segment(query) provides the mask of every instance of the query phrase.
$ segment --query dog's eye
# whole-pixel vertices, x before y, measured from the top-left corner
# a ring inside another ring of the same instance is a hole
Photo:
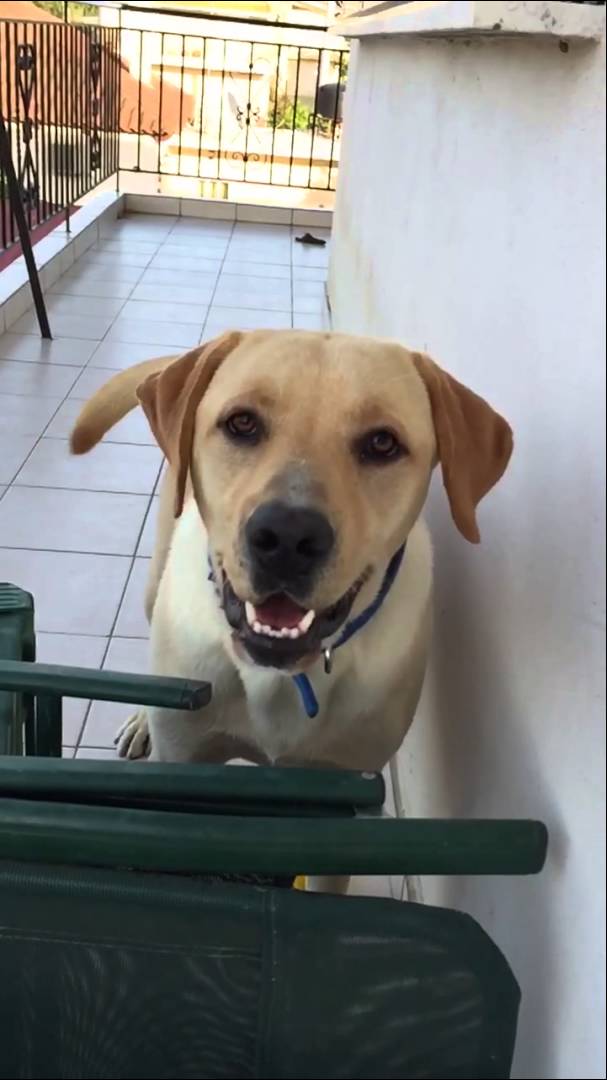
[[[363,463],[375,463],[379,464],[399,458],[405,453],[405,449],[394,434],[388,429],[377,429],[366,434],[358,443],[358,452],[360,459]]]
[[[234,413],[225,420],[223,425],[226,432],[233,441],[240,442],[258,442],[263,432],[261,421],[254,412],[243,410]]]

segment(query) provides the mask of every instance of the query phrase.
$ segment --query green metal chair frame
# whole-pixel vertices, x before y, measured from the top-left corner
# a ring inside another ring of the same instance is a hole
[[[534,874],[542,868],[548,835],[540,822],[396,820],[383,815],[385,791],[381,775],[348,772],[57,760],[61,752],[61,698],[65,695],[196,710],[211,700],[209,684],[35,664],[33,598],[11,586],[0,586],[0,944],[2,1039],[0,1043],[0,1079],[6,1077],[422,1077],[509,1077],[520,991],[504,957],[476,923],[460,913],[386,900],[311,895],[274,887],[226,883],[226,878],[291,881],[296,874]]]

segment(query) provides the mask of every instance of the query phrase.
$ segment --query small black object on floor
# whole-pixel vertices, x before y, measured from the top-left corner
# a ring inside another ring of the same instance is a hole
[[[307,245],[316,246],[326,246],[326,240],[318,237],[316,237],[309,233],[306,233],[301,236],[295,238],[297,242]]]

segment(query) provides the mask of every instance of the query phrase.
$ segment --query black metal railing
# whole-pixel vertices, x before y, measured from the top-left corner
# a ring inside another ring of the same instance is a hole
[[[57,21],[39,22],[4,20],[0,18],[0,115],[3,119],[27,226],[31,231],[69,211],[84,195],[117,172],[119,163],[120,62],[118,28],[96,26],[77,26]],[[7,168],[0,166],[0,250],[9,248],[19,240],[16,218],[11,208]]]
[[[191,179],[191,194],[218,193],[215,185],[250,183],[262,186],[334,190],[337,176],[343,104],[347,70],[347,51],[313,45],[232,39],[143,29],[122,29],[122,55],[136,79],[136,94],[123,78],[122,104],[125,135],[121,139],[120,170]]]
[[[49,21],[2,20],[0,10],[0,115],[3,119],[28,232],[68,215],[80,198],[104,181],[125,172],[180,178],[178,194],[237,197],[239,184],[334,191],[337,177],[343,103],[348,63],[347,50],[322,47],[321,31],[279,26],[265,36],[274,40],[247,40],[259,30],[240,26],[241,38],[214,37],[212,22],[204,22],[205,34]],[[20,242],[19,228],[8,188],[8,170],[0,163],[0,253]],[[168,26],[174,25],[170,13],[164,13]]]

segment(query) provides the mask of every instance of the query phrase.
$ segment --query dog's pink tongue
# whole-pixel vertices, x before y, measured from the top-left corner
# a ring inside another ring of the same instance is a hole
[[[290,629],[296,627],[302,618],[306,614],[306,610],[297,604],[284,594],[277,594],[270,597],[262,604],[255,607],[255,614],[258,621],[262,624],[277,629],[285,628]]]

